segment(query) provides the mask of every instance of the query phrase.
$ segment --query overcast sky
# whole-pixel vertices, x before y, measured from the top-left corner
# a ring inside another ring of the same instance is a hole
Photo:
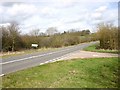
[[[114,0],[114,2],[113,2],[110,0],[105,0],[101,2],[95,2],[94,0],[91,2],[87,2],[87,0],[85,0],[85,2],[77,0],[43,0],[37,0],[29,2],[24,2],[26,1],[22,0],[22,2],[0,2],[0,15],[1,19],[0,21],[0,25],[4,25],[9,24],[10,21],[15,21],[19,22],[21,29],[22,33],[28,33],[30,30],[39,28],[42,31],[40,32],[45,32],[47,28],[51,27],[55,27],[61,32],[66,31],[73,28],[81,30],[86,29],[90,29],[92,32],[96,30],[96,25],[102,22],[112,23],[115,25],[119,24],[118,23],[118,0]]]

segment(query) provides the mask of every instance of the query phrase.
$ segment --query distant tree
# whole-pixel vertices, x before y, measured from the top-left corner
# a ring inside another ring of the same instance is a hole
[[[59,32],[58,31],[56,28],[57,27],[51,27],[47,29],[46,32],[47,35],[53,35]]]
[[[66,34],[68,32],[64,31],[63,34]]]
[[[40,34],[40,29],[34,29],[30,31],[30,35],[35,36],[39,36]]]
[[[46,36],[45,33],[42,32],[38,35],[42,36]]]
[[[90,30],[88,28],[86,31],[86,35],[89,35],[90,34]]]
[[[90,30],[82,30],[81,33],[82,36],[89,35],[90,34]]]
[[[68,31],[69,33],[76,32],[76,29],[69,29]]]

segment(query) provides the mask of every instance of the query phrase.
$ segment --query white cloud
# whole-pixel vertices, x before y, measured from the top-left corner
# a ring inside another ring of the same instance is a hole
[[[92,13],[91,16],[92,19],[102,19],[102,13],[94,12],[96,13]]]
[[[101,6],[94,11],[98,12],[102,12],[101,13],[106,11],[107,10],[107,6]]]
[[[44,7],[44,8],[40,10],[41,15],[42,14],[51,16],[56,14],[57,12],[58,11],[54,8],[48,7]]]
[[[104,2],[104,3],[113,2],[119,2],[119,0],[0,0],[0,3],[9,2],[22,2],[29,3],[38,2],[36,3],[42,2],[46,2],[44,3],[51,2],[59,3],[55,5],[60,5],[60,4],[64,6],[68,6],[72,4],[74,2],[80,2],[80,3],[82,2],[87,3],[91,3],[95,2],[99,3]]]
[[[99,20],[103,19],[104,13],[108,12],[107,11],[107,6],[100,6],[100,7],[94,10],[92,14],[91,12],[91,19],[98,20],[96,21],[95,22],[101,21]]]
[[[43,21],[44,20],[37,15],[35,15],[31,17],[22,22],[22,23],[26,29],[27,28],[35,27],[38,28],[35,26],[39,26],[39,23],[40,25]],[[40,22],[41,22],[41,23],[40,24]]]
[[[114,25],[114,22],[117,27],[118,23],[116,23],[118,20],[118,10],[116,9],[111,9],[113,10],[108,10],[107,13],[104,14],[104,19],[106,22],[113,23]]]
[[[2,7],[0,7],[0,13],[4,12],[3,11]]]
[[[97,3],[102,2],[119,2],[119,0],[51,0],[54,1],[63,2],[67,3],[78,2],[87,2],[85,3],[90,2],[99,2]],[[47,1],[49,0],[44,0]]]
[[[73,3],[75,0],[53,0],[53,2],[59,2],[57,3],[67,4],[65,5]]]
[[[27,4],[29,3],[15,3],[12,5],[8,7],[6,6],[0,6],[0,12],[3,12],[5,21],[8,22],[11,20],[17,20],[20,22],[22,29],[23,27],[23,32],[25,32],[25,30],[30,30],[33,28],[39,28],[44,31],[49,27],[56,27],[61,31],[67,30],[71,28],[77,28],[84,29],[88,28],[92,29],[97,24],[101,22],[110,21],[112,22],[113,21],[117,20],[117,8],[113,9],[112,6],[112,4],[109,5],[108,3],[95,3],[97,2],[91,3],[92,2],[84,3],[78,2],[78,0],[53,0],[50,2],[51,1],[47,1],[47,3],[40,3],[42,2],[33,3]]]
[[[4,26],[5,27],[10,25],[10,23],[2,23],[4,24],[0,24],[0,26]]]
[[[7,13],[13,16],[19,15],[20,14],[34,14],[37,10],[37,9],[34,5],[24,4],[14,4],[12,7],[7,10]]]

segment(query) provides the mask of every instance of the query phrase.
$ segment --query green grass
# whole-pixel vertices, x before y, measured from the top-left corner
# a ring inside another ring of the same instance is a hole
[[[117,80],[118,78],[118,74],[117,76],[118,70],[118,58],[96,58],[92,59],[76,59],[65,61],[61,61],[53,63],[43,65],[31,68],[13,73],[7,75],[2,77],[3,79],[3,87],[6,88],[45,88],[117,88],[118,84]]]
[[[110,50],[106,49],[108,50],[100,49],[96,49],[96,45],[97,46],[100,44],[96,44],[89,46],[83,49],[86,51],[98,52],[105,53],[111,53],[118,54],[118,50]]]

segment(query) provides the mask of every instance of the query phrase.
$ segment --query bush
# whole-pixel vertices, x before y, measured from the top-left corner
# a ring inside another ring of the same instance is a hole
[[[102,24],[98,25],[98,35],[100,43],[100,48],[103,49],[118,49],[118,28],[114,26],[111,24]]]

